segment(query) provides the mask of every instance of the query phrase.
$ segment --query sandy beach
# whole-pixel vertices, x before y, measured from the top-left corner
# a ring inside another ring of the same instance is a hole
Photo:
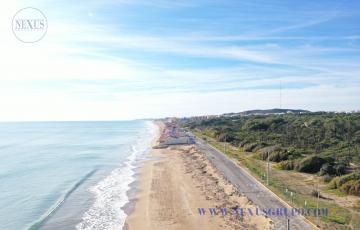
[[[133,212],[128,217],[126,221],[126,228],[130,230],[141,230],[145,229],[168,230],[212,229],[272,229],[272,224],[269,218],[262,216],[251,216],[229,215],[211,215],[207,212],[209,208],[225,208],[230,209],[236,207],[255,209],[255,206],[244,196],[237,193],[234,187],[229,183],[194,145],[176,145],[161,149],[152,149],[151,154],[154,158],[145,162],[141,170],[139,178],[139,189]],[[206,211],[205,215],[200,215],[198,208],[204,208]],[[162,129],[161,122],[158,127]]]

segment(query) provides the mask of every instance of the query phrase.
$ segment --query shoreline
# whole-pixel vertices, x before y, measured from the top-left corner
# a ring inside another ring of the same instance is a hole
[[[148,161],[154,160],[157,158],[152,155],[153,148],[152,150],[153,145],[154,146],[158,143],[160,136],[161,130],[162,132],[161,124],[158,122],[153,121],[156,130],[153,138],[150,144],[150,149],[149,151],[144,158],[138,161],[135,166],[134,171],[134,180],[133,182],[129,184],[129,190],[125,193],[128,197],[128,202],[121,208],[125,213],[127,216],[124,225],[122,226],[122,230],[127,230],[129,229],[128,225],[127,220],[131,214],[135,211],[135,206],[138,200],[138,196],[141,190],[141,176],[143,169],[143,168]]]
[[[149,155],[145,157],[145,158],[138,162],[134,169],[134,174],[133,176],[135,180],[131,183],[129,185],[129,189],[126,193],[127,196],[129,201],[121,208],[125,213],[127,216],[123,228],[122,226],[122,230],[128,230],[129,228],[126,220],[127,220],[130,215],[135,211],[135,207],[136,203],[139,199],[138,200],[138,196],[141,190],[141,176],[143,169],[143,168],[147,161],[155,160],[157,158],[155,158],[150,155],[152,153],[149,153]]]
[[[145,124],[145,130],[140,133],[140,137],[131,144],[131,154],[127,156],[125,160],[120,166],[115,168],[103,179],[102,179],[89,189],[94,196],[94,201],[90,208],[82,215],[81,220],[76,226],[77,229],[87,229],[89,225],[93,228],[100,228],[109,229],[119,225],[121,229],[125,225],[127,216],[131,213],[134,207],[138,185],[138,178],[143,162],[148,159],[148,154],[151,149],[152,143],[156,136],[157,127],[150,122],[149,124]],[[112,189],[108,189],[110,185]],[[106,216],[102,214],[105,212]],[[103,218],[96,218],[100,216]]]
[[[230,208],[236,206],[247,208],[253,208],[256,206],[244,196],[237,193],[235,187],[226,180],[195,145],[174,145],[163,149],[151,149],[147,159],[140,164],[135,177],[136,181],[131,186],[129,193],[129,203],[125,208],[127,211],[127,216],[123,229],[128,230],[153,229],[159,230],[163,229],[169,230],[173,229],[182,230],[189,230],[196,229],[200,226],[205,229],[272,229],[272,223],[270,219],[264,216],[248,217],[212,215],[199,215],[198,208],[222,207],[222,206]],[[160,133],[163,128],[163,124],[155,123],[159,128]],[[158,135],[154,141],[158,140]]]

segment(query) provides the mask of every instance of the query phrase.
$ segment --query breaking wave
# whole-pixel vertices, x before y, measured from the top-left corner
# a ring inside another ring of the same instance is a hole
[[[138,138],[138,142],[132,146],[131,154],[127,158],[123,166],[115,169],[104,179],[94,186],[89,189],[94,194],[95,198],[94,203],[88,211],[83,215],[82,220],[76,227],[79,230],[96,230],[94,229],[111,230],[120,229],[124,226],[127,215],[122,208],[129,202],[129,197],[126,195],[130,188],[130,184],[135,181],[135,174],[136,162],[148,152],[151,146],[151,141],[155,134],[156,129],[154,124],[152,122],[148,122],[146,130],[142,136]]]

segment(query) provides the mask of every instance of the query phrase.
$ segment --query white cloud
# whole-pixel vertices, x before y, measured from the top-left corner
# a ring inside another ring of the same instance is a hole
[[[269,32],[260,37],[248,36],[223,36],[219,30],[219,36],[201,36],[201,30],[194,36],[168,36],[143,34],[102,25],[91,21],[90,25],[76,17],[76,13],[83,12],[88,17],[94,20],[101,16],[93,8],[96,4],[89,6],[77,5],[75,9],[64,11],[52,8],[50,3],[40,2],[49,14],[49,27],[47,35],[42,41],[32,44],[21,43],[12,34],[10,25],[12,16],[23,4],[9,1],[0,8],[0,60],[2,64],[0,70],[0,120],[92,120],[127,119],[149,117],[177,116],[225,113],[257,108],[271,108],[279,106],[279,93],[277,89],[255,89],[266,85],[288,84],[310,84],[310,86],[297,89],[283,89],[283,107],[332,110],[346,110],[359,109],[359,68],[356,64],[356,56],[349,64],[348,59],[329,60],[321,57],[337,51],[348,52],[349,50],[318,47],[314,45],[310,46],[285,46],[279,41],[274,45],[265,44],[237,45],[226,43],[230,41],[251,41],[269,38]],[[150,57],[157,54],[176,56],[173,60],[178,61],[189,58],[208,59],[223,61],[230,60],[239,64],[229,67],[223,67],[213,64],[203,67],[178,68],[166,66],[167,58],[162,59],[164,63],[156,64],[150,60],[124,58],[135,51]],[[281,28],[273,33],[315,25],[332,18],[323,16],[319,21],[310,20],[303,23]],[[300,35],[286,38],[303,39]],[[175,3],[164,7],[177,7]],[[120,4],[131,4],[126,0]],[[143,0],[136,4],[146,4]],[[60,86],[67,82],[66,87]],[[186,3],[180,6],[188,7]]]

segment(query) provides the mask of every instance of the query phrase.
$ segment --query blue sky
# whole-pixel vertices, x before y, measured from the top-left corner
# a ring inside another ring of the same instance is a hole
[[[4,67],[0,69],[0,105],[5,112],[0,115],[0,120],[99,120],[173,116],[184,116],[242,111],[248,109],[280,107],[279,87],[282,86],[282,107],[316,110],[347,111],[360,110],[360,2],[347,0],[339,1],[322,0],[318,1],[254,0],[230,1],[200,0],[169,1],[159,0],[49,1],[8,1],[1,10],[1,47],[3,51],[0,55]],[[9,29],[13,15],[17,10],[28,6],[37,7],[43,11],[49,21],[48,32],[42,41],[32,44],[23,44],[14,38]]]

